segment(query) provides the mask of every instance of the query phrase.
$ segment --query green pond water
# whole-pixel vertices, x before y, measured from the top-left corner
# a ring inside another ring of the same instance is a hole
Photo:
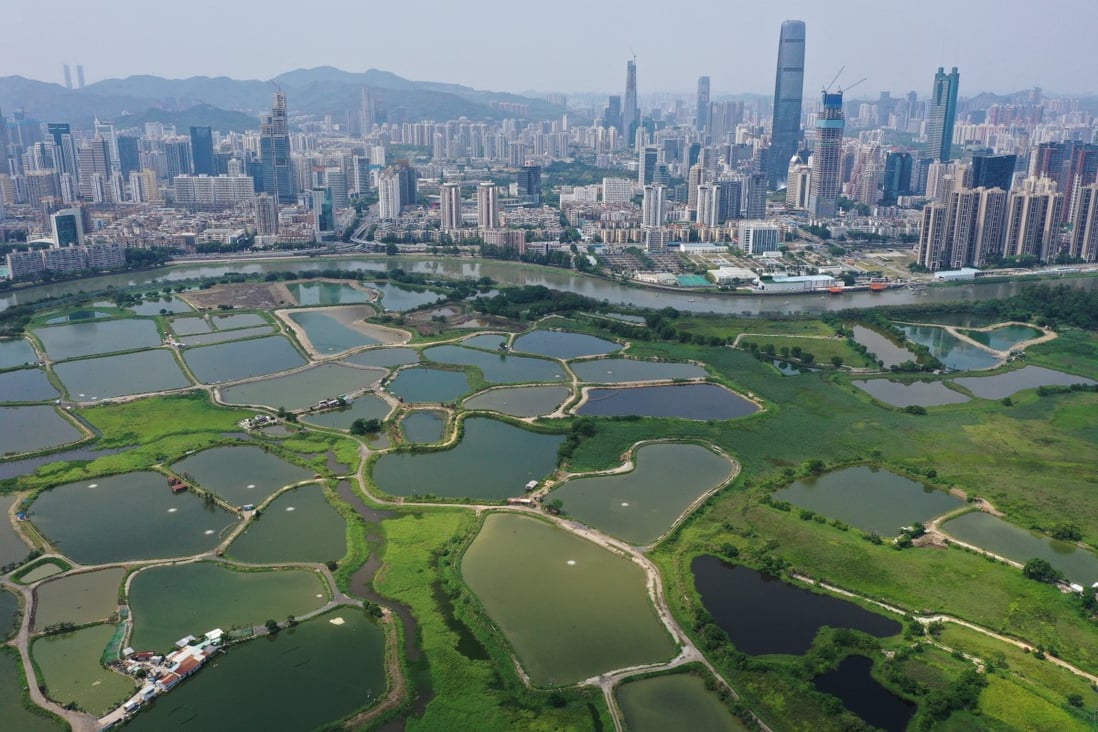
[[[20,611],[20,604],[18,596],[12,592],[0,588],[0,641],[7,639],[18,630],[21,618]],[[3,706],[2,700],[0,701],[0,710]]]
[[[481,370],[486,381],[490,383],[510,383],[563,381],[565,376],[563,369],[560,365],[549,360],[493,353],[451,345],[444,345],[425,349],[424,354],[425,359],[441,363],[476,367]]]
[[[400,425],[406,439],[414,443],[434,443],[440,441],[446,423],[444,415],[431,411],[417,411],[406,416],[402,419]]]
[[[58,316],[49,318],[45,322],[46,325],[53,325],[65,323],[72,323],[95,319],[112,317],[112,314],[89,309],[80,309]]]
[[[875,354],[877,360],[881,361],[886,368],[897,366],[906,361],[914,361],[916,357],[914,353],[903,347],[897,345],[878,332],[861,325],[854,325],[852,329],[854,341],[867,347],[869,353]]]
[[[622,346],[618,343],[593,336],[580,333],[540,330],[519,336],[513,343],[513,350],[523,352],[538,354],[567,360],[583,356],[605,355],[621,350]]]
[[[263,511],[261,517],[250,524],[247,530],[229,546],[228,556],[247,563],[268,564],[287,562],[306,562],[319,563],[342,558],[346,552],[346,521],[325,499],[322,488],[318,485],[307,485],[282,493]]]
[[[593,383],[620,383],[624,382],[698,378],[707,376],[705,369],[694,364],[644,361],[623,359],[599,359],[572,364],[571,368],[582,381]]]
[[[622,667],[664,661],[675,655],[676,647],[656,614],[647,594],[643,569],[631,561],[540,520],[513,514],[493,514],[486,518],[482,529],[461,560],[462,576],[511,643],[525,670],[537,685],[566,685]]]
[[[225,382],[280,372],[304,365],[306,361],[283,335],[184,350],[183,358],[200,382],[208,384]]]
[[[386,368],[419,362],[419,353],[414,349],[402,347],[393,347],[391,348],[372,348],[352,355],[342,359],[342,362],[363,366],[380,367]]]
[[[234,517],[219,507],[208,506],[194,493],[171,494],[166,476],[149,470],[67,484],[42,492],[31,506],[31,522],[66,555],[83,564],[99,564],[129,560],[181,557],[209,551],[217,545],[219,532],[236,521]]]
[[[571,395],[571,388],[564,386],[529,386],[493,389],[473,396],[465,401],[464,406],[468,409],[481,409],[495,411],[515,417],[533,417],[551,413]]]
[[[372,283],[371,287],[380,291],[381,295],[380,305],[385,311],[404,312],[428,304],[437,302],[443,298],[439,293],[428,290],[418,291],[402,287],[389,283]]]
[[[201,486],[213,492],[233,505],[259,504],[279,488],[311,478],[313,474],[298,466],[285,461],[259,447],[247,446],[212,447],[174,464],[171,469],[178,474],[189,474]]]
[[[839,520],[866,531],[874,531],[883,536],[896,536],[903,526],[909,526],[915,522],[924,523],[963,505],[963,501],[959,498],[888,471],[868,466],[858,466],[825,474],[817,478],[799,480],[774,494],[775,500],[787,501],[798,507],[809,509]]]
[[[97,321],[35,329],[34,333],[42,343],[50,359],[58,361],[92,355],[153,347],[161,344],[161,339],[155,325],[151,320],[135,319]]]
[[[23,703],[21,689],[25,686],[21,671],[22,667],[18,652],[11,648],[0,647],[0,716],[4,721],[6,728],[20,732],[61,732],[69,727],[55,718],[45,717],[26,708]]]
[[[175,318],[169,321],[169,325],[172,331],[177,335],[182,336],[209,333],[213,328],[205,318],[197,316]]]
[[[657,541],[695,500],[708,491],[728,480],[733,466],[729,460],[702,446],[681,443],[643,445],[637,452],[635,469],[628,473],[571,479],[552,492],[552,498],[562,500],[567,514],[579,521],[635,545],[645,545]]]
[[[83,437],[83,433],[69,421],[59,415],[52,406],[24,406],[20,407],[0,407],[0,456],[36,451],[77,441]]]
[[[211,345],[268,335],[274,332],[275,328],[267,324],[248,328],[229,330],[220,330],[212,332],[183,336],[177,339],[181,343],[188,348]]]
[[[324,399],[351,393],[374,385],[386,374],[386,370],[361,368],[334,363],[324,363],[284,376],[277,376],[221,389],[221,400],[230,404],[253,405],[265,405],[274,408],[283,407],[293,410],[309,407]]]
[[[32,655],[43,677],[39,680],[48,687],[50,698],[63,704],[72,703],[97,716],[103,714],[119,705],[138,690],[133,680],[103,667],[100,660],[115,631],[115,625],[108,624],[94,626],[68,633],[37,638],[31,648]]]
[[[727,706],[716,693],[707,689],[704,680],[697,675],[682,673],[624,682],[617,690],[617,697],[629,732],[664,732],[668,730],[688,730],[692,732],[745,732],[748,728],[732,715]]]
[[[1069,386],[1073,384],[1083,384],[1092,385],[1097,383],[1091,379],[1043,367],[1030,365],[1019,369],[985,377],[970,377],[954,379],[955,383],[967,389],[978,397],[986,399],[1000,399],[1022,390],[1045,386]]]
[[[17,495],[8,495],[0,495],[0,566],[6,565],[24,559],[30,551],[30,547],[22,540],[8,519],[10,508],[20,499]]]
[[[929,407],[968,402],[970,398],[961,392],[951,389],[943,383],[938,381],[923,382],[917,381],[907,383],[885,379],[853,380],[853,385],[869,394],[876,399],[892,406],[903,407],[913,405]]]
[[[290,313],[289,318],[302,327],[316,352],[320,354],[335,354],[357,347],[379,344],[380,340],[343,323],[335,316],[322,312],[311,311]]]
[[[386,690],[383,629],[366,618],[361,610],[343,607],[273,636],[238,645],[180,686],[137,715],[127,728],[136,731],[201,730],[205,732],[237,732],[241,730],[311,730],[350,715],[357,709],[373,704]],[[263,700],[256,704],[244,704],[240,700]]]
[[[0,402],[34,402],[55,399],[58,395],[58,391],[50,382],[44,370],[35,368],[30,368],[11,371],[0,372]]]
[[[718,384],[704,383],[646,386],[627,388],[592,388],[587,393],[587,400],[575,412],[580,415],[603,416],[621,416],[632,415],[652,417],[666,417],[697,420],[723,420],[754,414],[759,408],[755,403]]]
[[[37,356],[33,348],[28,341],[22,338],[16,339],[0,339],[0,369],[14,368],[35,363],[37,360]]]
[[[962,331],[964,335],[979,343],[998,351],[1008,351],[1021,342],[1039,337],[1043,331],[1035,327],[1016,325],[1006,325],[987,331]]]
[[[369,293],[346,284],[323,282],[306,282],[302,283],[287,283],[287,287],[299,304],[304,306],[367,303],[371,300]]]
[[[162,310],[172,313],[183,313],[192,312],[192,308],[183,300],[177,297],[172,297],[171,299],[163,298],[156,300],[146,301],[134,306],[126,308],[141,316],[152,316],[160,314]]]
[[[907,325],[902,327],[908,338],[912,341],[928,347],[931,354],[940,360],[945,367],[955,370],[975,370],[992,368],[1000,363],[999,358],[992,353],[958,339],[943,328],[928,326]]]
[[[481,334],[469,337],[461,341],[461,345],[468,347],[497,352],[502,350],[498,347],[502,344],[506,345],[509,342],[511,335],[507,333],[492,334]]]
[[[360,418],[366,420],[375,419],[384,420],[391,410],[389,404],[379,397],[371,394],[355,397],[349,408],[305,416],[300,419],[309,424],[340,429],[349,429],[354,421]]]
[[[268,321],[260,315],[253,313],[241,313],[237,314],[228,314],[212,315],[209,320],[217,330],[226,330],[244,328],[249,328],[268,324]]]
[[[1070,543],[1056,540],[1042,534],[1024,529],[995,516],[981,512],[971,512],[942,524],[942,530],[962,541],[1023,564],[1031,559],[1038,558],[1045,559],[1056,569],[1064,573],[1069,581],[1088,587],[1098,580],[1098,556],[1091,552],[1081,549]]]
[[[30,585],[40,580],[59,574],[67,570],[57,563],[57,560],[49,559],[41,562],[26,571],[16,573],[15,579],[19,584]]]
[[[432,495],[450,497],[470,497],[498,500],[511,496],[521,496],[527,481],[542,479],[556,468],[557,450],[564,436],[533,433],[493,419],[468,418],[463,422],[464,436],[455,447],[433,452],[419,453],[396,453],[383,455],[373,466],[373,481],[384,492],[398,496]]]
[[[134,630],[130,645],[136,649],[166,651],[179,639],[189,634],[199,635],[212,629],[263,625],[267,619],[285,620],[288,615],[304,615],[324,605],[328,600],[326,588],[319,576],[308,570],[236,571],[208,562],[155,567],[141,571],[131,581],[129,598],[134,620]]]
[[[42,584],[34,590],[36,600],[33,627],[37,631],[59,622],[69,622],[79,625],[105,620],[117,611],[119,591],[127,571],[120,567],[69,575]]]
[[[96,400],[186,387],[192,385],[172,353],[164,349],[155,349],[145,351],[58,364],[53,369],[68,391],[71,399],[78,401]]]
[[[418,367],[401,370],[387,387],[390,392],[407,402],[420,403],[440,403],[453,402],[470,390],[469,383],[464,372]]]

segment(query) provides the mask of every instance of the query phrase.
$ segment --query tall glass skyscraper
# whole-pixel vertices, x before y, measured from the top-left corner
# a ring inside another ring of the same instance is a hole
[[[833,93],[824,91],[822,95],[823,110],[815,123],[815,142],[812,154],[812,167],[809,200],[809,213],[815,218],[830,218],[835,216],[839,191],[842,144],[845,125],[843,110],[843,93],[839,91]]]
[[[935,76],[928,112],[926,157],[947,163],[951,158],[951,149],[953,136],[959,80],[958,67],[953,67],[951,74],[945,74],[943,66],[939,68]]]
[[[695,127],[698,132],[704,133],[708,131],[710,127],[710,76],[699,76],[697,84],[696,109],[695,120]]]
[[[637,128],[640,121],[637,94],[636,65],[634,58],[627,62],[626,86],[621,114],[622,122],[622,133],[625,137],[626,147],[633,147]]]
[[[297,196],[292,181],[291,156],[285,93],[280,88],[275,94],[271,114],[263,116],[261,121],[260,140],[260,156],[261,190],[272,195],[281,203],[295,203]]]
[[[804,21],[786,20],[781,27],[777,63],[768,176],[769,185],[775,188],[785,179],[791,158],[798,152],[801,135],[801,120],[806,32]]]
[[[192,166],[195,175],[216,175],[213,147],[212,130],[210,126],[191,126],[189,131],[191,144]]]

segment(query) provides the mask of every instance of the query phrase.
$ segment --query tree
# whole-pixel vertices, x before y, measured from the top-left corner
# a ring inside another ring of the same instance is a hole
[[[375,418],[369,419],[360,418],[353,421],[350,427],[350,433],[354,435],[377,434],[381,429],[381,423],[379,419]]]
[[[1024,565],[1022,570],[1025,577],[1039,582],[1054,583],[1061,581],[1063,578],[1063,574],[1051,566],[1049,562],[1040,558],[1033,558]]]
[[[268,619],[264,624],[268,634],[273,635],[277,633],[280,629],[279,623],[273,619]]]

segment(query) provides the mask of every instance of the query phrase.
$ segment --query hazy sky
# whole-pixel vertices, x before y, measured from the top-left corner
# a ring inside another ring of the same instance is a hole
[[[330,65],[354,72],[376,67],[412,79],[452,82],[501,91],[619,91],[624,84],[624,60],[636,53],[640,93],[693,90],[698,74],[711,75],[714,95],[733,91],[772,93],[778,31],[783,18],[803,19],[807,25],[806,95],[825,85],[843,64],[847,83],[869,76],[856,95],[880,91],[928,93],[937,66],[960,67],[962,97],[982,91],[1006,92],[1039,85],[1048,91],[1098,92],[1092,34],[1098,25],[1098,0],[828,0],[674,0],[659,2],[652,0],[452,0],[321,2],[274,0],[187,0],[163,3],[146,0],[50,0],[47,18],[31,12],[5,13],[6,31],[0,49],[0,75],[22,75],[61,84],[63,63],[84,65],[88,82],[139,73],[176,78],[201,75],[267,79],[294,68]]]

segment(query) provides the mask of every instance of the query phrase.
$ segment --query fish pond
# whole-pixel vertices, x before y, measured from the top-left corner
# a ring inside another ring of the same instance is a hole
[[[993,515],[981,512],[971,512],[944,523],[941,527],[943,531],[961,541],[1023,564],[1031,559],[1038,558],[1046,560],[1056,569],[1062,572],[1069,581],[1089,587],[1098,580],[1098,556],[1069,542],[1059,541],[1048,536],[1019,527]]]
[[[19,629],[21,621],[20,600],[16,593],[0,588],[0,642],[9,638]],[[2,692],[0,692],[0,710],[3,710]]]
[[[500,348],[501,345],[507,346],[512,335],[508,333],[486,333],[472,336],[461,341],[461,345],[468,347],[495,352],[505,350]]]
[[[705,679],[693,674],[680,673],[624,682],[617,690],[617,697],[629,732],[664,732],[668,730],[688,730],[692,732],[745,732],[749,729],[732,715],[726,703],[714,692],[706,688]]]
[[[855,380],[851,383],[877,400],[898,407],[915,406],[931,407],[968,402],[970,398],[965,394],[949,388],[945,383],[938,381],[919,381],[905,382],[886,379],[870,379],[866,380]]]
[[[368,291],[347,284],[328,282],[295,282],[286,285],[291,294],[300,305],[307,306],[369,303],[372,298]]]
[[[387,387],[390,392],[407,402],[418,403],[444,403],[453,402],[470,390],[468,379],[463,371],[453,371],[418,367],[401,370]]]
[[[698,365],[686,363],[645,361],[624,358],[598,359],[579,362],[570,366],[581,381],[592,383],[619,383],[641,381],[650,381],[703,378],[707,376],[705,369]]]
[[[262,625],[269,617],[282,621],[289,615],[304,615],[324,605],[329,599],[325,584],[317,574],[308,570],[235,571],[209,561],[185,564],[152,567],[138,572],[131,581],[129,596],[134,622],[131,645],[137,648],[161,651],[169,651],[177,640],[189,634],[197,635],[210,629]]]
[[[176,335],[183,336],[210,333],[212,329],[211,324],[203,317],[195,316],[175,318],[169,321],[169,326]]]
[[[301,420],[306,423],[325,427],[341,429],[349,429],[354,421],[358,419],[368,420],[373,419],[384,420],[391,410],[390,405],[384,400],[374,394],[367,394],[355,398],[347,408],[302,416]]]
[[[374,348],[362,351],[341,360],[346,363],[363,366],[388,368],[419,362],[419,353],[415,349],[400,347]]]
[[[512,645],[522,665],[535,684],[555,686],[575,683],[614,669],[668,660],[677,648],[656,613],[648,596],[644,571],[632,561],[536,518],[498,513],[487,516],[481,530],[464,555],[461,564],[462,576]]]
[[[105,620],[118,610],[119,591],[126,574],[125,568],[118,567],[67,575],[58,579],[42,583],[33,590],[36,598],[33,629],[40,630],[56,623],[66,622],[81,625]]]
[[[861,325],[854,325],[852,331],[854,340],[867,348],[869,352],[875,354],[878,361],[882,362],[885,368],[891,368],[907,361],[915,361],[915,355],[907,349],[894,343],[878,332]]]
[[[245,328],[250,328],[262,325],[268,324],[268,321],[258,314],[254,313],[236,313],[232,314],[215,314],[210,317],[210,321],[213,326],[219,330],[225,330]]]
[[[273,326],[265,324],[254,327],[234,330],[221,330],[205,333],[183,336],[177,339],[184,346],[190,348],[212,345],[227,342],[248,339],[272,334],[275,330]]]
[[[39,359],[33,348],[26,339],[20,338],[16,339],[0,339],[0,370],[19,367],[35,363]]]
[[[446,419],[444,413],[432,411],[416,411],[405,416],[400,422],[400,426],[405,438],[411,443],[434,443],[441,440],[446,424]]]
[[[966,336],[979,343],[997,351],[1008,351],[1021,342],[1038,338],[1043,334],[1043,330],[1030,326],[1011,324],[987,330],[966,330],[961,332]]]
[[[115,625],[94,626],[67,633],[41,637],[34,640],[31,650],[35,663],[41,672],[41,681],[49,690],[48,697],[62,704],[74,703],[92,714],[101,715],[119,705],[137,690],[134,681],[128,677],[107,669],[101,663],[101,658],[115,631]]]
[[[290,312],[287,316],[302,329],[316,353],[324,355],[335,354],[357,347],[380,344],[382,340],[369,334],[366,326],[354,327],[348,322],[349,318],[342,314],[319,311]]]
[[[192,308],[182,299],[175,297],[168,298],[164,297],[158,299],[148,300],[133,306],[126,308],[140,316],[153,316],[168,313],[170,314],[191,312]]]
[[[30,368],[0,372],[0,402],[36,402],[54,399],[59,395],[57,389],[51,384],[47,375],[42,369]]]
[[[74,442],[83,438],[83,432],[62,416],[51,406],[23,406],[19,407],[0,407],[0,455],[4,456],[37,451]]]
[[[559,364],[549,360],[496,353],[450,345],[444,345],[425,349],[424,359],[446,364],[477,367],[481,372],[487,382],[495,383],[551,382],[555,380],[563,380],[565,375],[563,368]]]
[[[228,387],[220,390],[221,401],[229,404],[250,405],[264,405],[274,408],[283,407],[293,410],[309,407],[324,399],[335,397],[372,387],[386,374],[385,370],[361,368],[335,363],[323,363],[287,375],[268,378]]]
[[[65,386],[70,398],[77,401],[99,400],[187,387],[192,385],[172,353],[164,349],[154,349],[145,351],[57,364],[54,368],[56,374]]]
[[[313,475],[303,468],[285,461],[255,446],[229,446],[207,449],[174,464],[171,469],[178,474],[190,476],[202,487],[213,492],[233,505],[259,504],[281,487],[309,479]]]
[[[540,480],[557,468],[557,450],[564,440],[562,435],[541,434],[521,429],[497,420],[471,417],[463,421],[463,437],[456,446],[437,451],[417,453],[394,453],[382,455],[373,466],[372,480],[382,491],[397,496],[413,496],[468,497],[495,500],[522,495],[525,484],[531,480]]]
[[[161,339],[154,322],[150,320],[132,319],[81,322],[76,324],[35,329],[34,334],[42,343],[50,359],[56,361],[114,352],[143,349],[160,345]]]
[[[22,674],[22,667],[18,652],[11,648],[0,646],[0,718],[4,719],[6,727],[19,732],[62,732],[70,727],[57,720],[26,708],[23,702],[23,689],[25,685]]]
[[[198,730],[205,732],[235,732],[239,730],[317,730],[379,700],[386,693],[384,630],[357,608],[341,607],[276,635],[240,644],[182,685],[141,711],[126,727],[135,731]],[[263,700],[259,704],[245,703],[241,700]]]
[[[631,472],[571,479],[552,492],[552,498],[561,500],[568,515],[592,527],[636,545],[646,545],[655,541],[668,530],[690,505],[707,492],[724,483],[731,477],[733,465],[729,459],[699,445],[683,443],[661,443],[641,446],[636,453],[636,465]]]
[[[618,416],[635,415],[645,417],[668,417],[695,420],[723,420],[749,415],[758,411],[757,405],[720,385],[712,384],[687,384],[683,385],[651,386],[628,388],[592,388],[587,390],[587,400],[576,410],[577,414],[585,416]]]
[[[849,628],[882,638],[898,634],[903,628],[896,620],[869,611],[849,601],[826,595],[818,594],[749,568],[727,563],[714,556],[702,555],[692,560],[691,569],[703,605],[740,651],[749,655],[780,654],[802,654],[809,650],[814,639],[822,627]]]
[[[520,336],[514,341],[513,350],[567,360],[587,356],[605,355],[622,349],[622,344],[585,334],[570,332],[538,330]]]
[[[42,492],[31,506],[31,521],[62,553],[83,564],[98,564],[131,560],[182,557],[212,550],[218,544],[220,531],[235,522],[235,517],[218,507],[210,506],[193,493],[172,494],[165,475],[151,471],[130,473],[63,485]]]
[[[314,484],[285,491],[269,504],[260,517],[252,522],[244,533],[234,540],[228,551],[229,556],[242,562],[258,564],[274,564],[286,562],[320,563],[339,560],[346,552],[346,520],[326,501],[322,487]]]
[[[8,519],[10,508],[19,500],[19,496],[10,494],[8,495],[0,495],[0,566],[23,560],[32,549],[20,537]]]
[[[909,340],[927,347],[931,354],[940,361],[946,368],[959,371],[988,369],[997,366],[1000,362],[999,356],[972,344],[962,341],[943,328],[933,326],[913,325],[901,326]]]
[[[90,320],[114,317],[118,313],[113,313],[102,312],[92,309],[79,309],[55,317],[51,317],[45,321],[45,325],[52,325],[68,323],[75,323]]]
[[[773,494],[775,500],[789,502],[800,508],[805,508],[842,521],[862,530],[876,532],[882,536],[894,536],[900,533],[901,527],[911,525],[916,522],[922,523],[961,507],[965,502],[945,491],[937,490],[889,471],[869,466],[857,466],[828,473],[817,477],[801,479]]]
[[[489,410],[516,417],[533,417],[553,413],[571,394],[571,389],[566,386],[528,386],[524,387],[498,388],[482,392],[466,400],[464,405],[467,410]]]
[[[838,698],[846,708],[873,728],[893,732],[901,732],[906,729],[916,710],[916,705],[894,694],[874,679],[871,674],[873,663],[870,658],[860,655],[852,655],[844,659],[837,668],[815,677],[813,684],[818,691]]]
[[[954,379],[955,383],[971,391],[975,396],[985,399],[1001,399],[1022,390],[1046,386],[1069,386],[1075,384],[1094,385],[1095,381],[1088,378],[1038,366],[1029,365],[1019,369],[985,377],[969,377]]]
[[[425,305],[434,303],[442,300],[443,296],[436,292],[429,290],[416,290],[405,288],[389,283],[372,283],[371,287],[380,291],[381,295],[380,305],[385,311],[404,312]]]
[[[302,366],[307,362],[284,336],[268,337],[184,350],[184,359],[199,381],[208,384],[232,381],[280,372]]]

